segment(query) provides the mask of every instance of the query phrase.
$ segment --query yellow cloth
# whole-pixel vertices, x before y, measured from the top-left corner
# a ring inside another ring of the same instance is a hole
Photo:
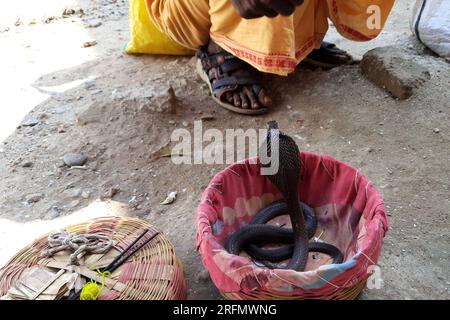
[[[157,28],[152,21],[148,13],[147,4],[146,0],[130,0],[130,25],[131,35],[130,40],[125,48],[125,52],[130,53],[142,53],[161,54],[184,55],[193,54],[193,51],[182,46],[173,40],[168,36]]]
[[[251,64],[260,71],[284,75],[294,71],[298,63],[302,60],[315,48],[319,47],[328,29],[327,17],[331,20],[340,34],[349,39],[359,41],[366,41],[375,38],[381,31],[393,5],[394,0],[305,0],[290,17],[262,18],[248,20],[240,18],[230,0],[146,0],[151,18],[157,28],[179,44],[188,48],[195,49],[207,43],[210,37],[223,48],[241,59]],[[379,7],[380,19],[380,28],[371,30],[369,22],[373,13],[370,9],[375,6]]]

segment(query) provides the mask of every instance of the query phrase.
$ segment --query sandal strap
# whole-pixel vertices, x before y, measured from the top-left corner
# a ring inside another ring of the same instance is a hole
[[[222,51],[214,53],[209,53],[204,48],[197,51],[197,57],[202,61],[202,66],[206,72],[213,68],[220,68],[223,73],[235,71],[249,66],[245,62],[234,56],[226,51]]]
[[[197,50],[197,58],[200,59],[203,68],[208,75],[209,80],[212,85],[213,94],[220,99],[227,92],[235,90],[239,85],[246,86],[252,86],[252,87],[257,96],[262,89],[259,77],[251,73],[245,77],[237,77],[228,75],[229,73],[250,67],[247,63],[236,57],[224,50],[216,53],[211,53],[207,51],[206,46]]]
[[[236,59],[231,59],[226,61],[219,66],[215,68],[215,72],[209,72],[211,69],[206,72],[208,72],[208,76],[210,81],[216,80],[218,77],[217,71],[220,75],[224,75],[229,73],[243,69],[248,68],[248,64],[245,62],[239,59],[235,58]]]
[[[220,67],[222,72],[225,73],[227,73],[235,71],[246,68],[248,68],[248,64],[245,62],[235,57],[232,59],[227,60],[218,67]]]
[[[213,89],[214,91],[220,89],[221,87],[237,85],[259,85],[259,81],[260,80],[255,77],[241,77],[237,78],[233,76],[229,76],[215,81],[213,85]]]

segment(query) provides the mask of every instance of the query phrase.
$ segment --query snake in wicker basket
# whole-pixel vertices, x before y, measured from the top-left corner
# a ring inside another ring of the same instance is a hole
[[[244,250],[255,260],[277,262],[291,258],[285,268],[304,272],[310,252],[319,252],[327,254],[333,258],[333,263],[339,263],[343,262],[343,256],[339,249],[330,244],[315,242],[309,243],[309,239],[314,236],[317,226],[317,221],[314,211],[305,204],[300,203],[297,189],[300,179],[301,164],[299,148],[292,138],[278,130],[278,124],[273,120],[269,125],[267,140],[262,146],[260,152],[272,156],[271,142],[279,143],[279,167],[276,173],[267,177],[283,196],[283,202],[275,202],[257,213],[252,223],[239,229],[228,237],[226,248],[231,253],[237,255]],[[283,228],[264,224],[272,219],[287,213],[290,217],[292,229]],[[274,249],[264,249],[259,246],[270,243],[275,244],[290,244],[290,245]]]

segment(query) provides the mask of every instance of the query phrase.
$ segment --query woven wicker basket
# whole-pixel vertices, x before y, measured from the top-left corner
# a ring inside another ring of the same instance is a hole
[[[354,168],[333,158],[302,151],[302,168],[299,194],[302,201],[315,209],[318,222],[316,237],[339,248],[344,255],[344,262],[340,264],[329,264],[330,258],[325,255],[311,253],[305,273],[291,270],[266,268],[256,263],[243,253],[239,256],[228,253],[224,247],[229,235],[242,226],[251,222],[258,211],[269,204],[282,198],[279,192],[266,177],[260,175],[260,166],[254,158],[232,165],[215,176],[205,191],[197,212],[197,248],[210,275],[213,282],[226,299],[299,299],[355,299],[365,287],[366,282],[374,270],[380,255],[384,236],[388,228],[387,219],[383,200],[380,194],[367,178]],[[281,222],[286,225],[291,221],[285,216],[289,220]]]
[[[110,275],[112,279],[116,279],[126,288],[120,291],[105,288],[98,299],[105,300],[180,300],[186,298],[186,289],[182,266],[171,242],[160,232],[156,237]],[[106,217],[92,220],[84,223],[69,226],[64,229],[71,233],[97,233],[113,237],[115,250],[122,251],[138,237],[145,229],[149,229],[148,234],[153,234],[158,231],[155,227],[139,219],[120,217]],[[4,295],[25,270],[36,265],[42,260],[41,253],[48,248],[47,241],[47,234],[20,251],[0,270],[0,296]]]

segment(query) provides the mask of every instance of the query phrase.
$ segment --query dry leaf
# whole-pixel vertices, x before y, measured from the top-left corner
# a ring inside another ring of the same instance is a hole
[[[168,196],[161,204],[166,205],[172,204],[176,199],[177,195],[177,193],[175,190],[174,192],[170,192]]]

